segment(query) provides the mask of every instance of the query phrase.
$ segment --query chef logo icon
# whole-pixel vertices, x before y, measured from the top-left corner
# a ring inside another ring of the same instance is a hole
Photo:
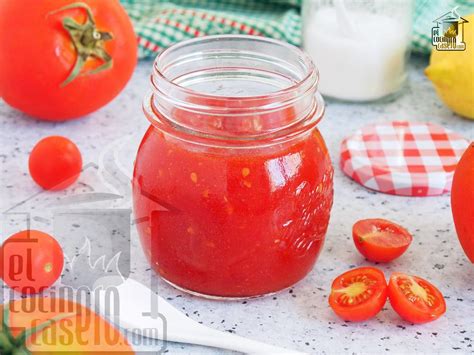
[[[464,24],[469,22],[457,13],[457,7],[452,10],[444,14],[433,21],[437,25],[432,28],[432,45],[436,47],[437,50],[442,51],[464,51],[466,48],[466,44],[464,41]]]
[[[124,168],[118,157],[125,156],[124,149],[135,146],[130,143],[130,137],[123,137],[103,148],[97,163],[91,162],[84,165],[79,180],[66,190],[55,193],[41,190],[17,202],[0,212],[1,242],[11,235],[21,230],[35,230],[50,234],[59,242],[64,255],[64,265],[62,274],[54,284],[40,293],[48,298],[68,299],[91,308],[116,325],[122,325],[120,308],[121,296],[118,292],[118,287],[130,277],[131,271],[131,243],[132,231],[141,220],[132,219],[131,198],[131,182],[130,169]],[[128,328],[124,325],[121,330],[133,345],[152,345],[158,331],[166,340],[166,319],[161,324],[162,328]],[[13,271],[17,277],[23,269],[29,281],[34,281],[33,263],[31,259],[18,254],[13,257],[16,266]],[[0,293],[0,304],[20,297],[10,287],[3,287]],[[37,243],[35,238],[20,240],[23,249],[32,250],[31,243]],[[146,316],[162,319],[160,313],[153,310]],[[60,344],[67,345],[71,337],[57,340]],[[113,334],[105,333],[111,337],[108,345],[114,345]],[[106,308],[98,306],[101,293],[101,302],[107,304]],[[90,325],[85,324],[80,330],[86,332]],[[86,336],[82,345],[89,344]],[[161,352],[166,347],[163,342]]]

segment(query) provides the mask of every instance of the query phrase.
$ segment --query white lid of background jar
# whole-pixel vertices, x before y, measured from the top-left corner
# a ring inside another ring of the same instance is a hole
[[[362,185],[370,189],[389,194],[409,196],[422,196],[439,195],[451,190],[452,178],[458,161],[469,144],[467,140],[461,136],[433,123],[395,121],[386,123],[372,124],[359,129],[352,135],[343,140],[341,147],[340,165],[344,173]]]

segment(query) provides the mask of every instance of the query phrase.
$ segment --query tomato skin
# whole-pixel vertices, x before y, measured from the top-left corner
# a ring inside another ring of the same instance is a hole
[[[474,203],[471,201],[474,201],[474,141],[467,149],[458,163],[454,174],[451,195],[451,202],[452,212],[457,234],[462,247],[469,260],[474,264]]]
[[[23,294],[33,294],[41,292],[54,284],[61,274],[64,263],[64,256],[60,245],[53,237],[46,233],[35,230],[24,230],[9,237],[3,244],[0,249],[1,258],[0,275],[6,284],[14,290]]]
[[[344,320],[358,322],[368,320],[378,314],[385,304],[387,299],[387,284],[383,272],[376,268],[370,267],[363,267],[350,270],[338,276],[333,282],[331,288],[331,293],[329,297],[329,304],[335,313]],[[347,281],[359,276],[365,276],[374,283],[370,288],[370,294],[366,294],[367,298],[359,303],[355,303],[348,305],[341,304],[341,290],[347,287]]]
[[[1,6],[0,27],[0,95],[11,106],[31,116],[41,119],[59,121],[80,117],[98,109],[113,99],[123,88],[130,78],[135,67],[137,59],[137,43],[131,22],[118,0],[80,0],[92,9],[98,30],[113,33],[113,39],[104,42],[105,51],[113,58],[113,67],[96,74],[81,75],[64,87],[60,87],[72,70],[76,61],[77,54],[68,32],[63,28],[62,21],[65,17],[71,17],[83,24],[86,18],[84,9],[69,9],[52,14],[52,12],[76,2],[75,0],[20,0],[16,1],[3,1]],[[91,67],[96,67],[95,63],[90,63],[84,68],[85,72]]]
[[[27,338],[25,344],[26,349],[33,354],[79,354],[96,355],[109,353],[126,354],[134,354],[134,350],[118,329],[90,309],[76,302],[60,298],[35,296],[16,300],[8,304],[10,311],[8,323],[12,336],[17,337],[25,329],[30,329],[55,317],[65,317]],[[3,318],[5,303],[0,308],[0,332],[4,334]],[[5,340],[3,336],[0,340],[0,347]]]
[[[30,175],[36,183],[44,189],[49,190],[61,190],[69,186],[76,181],[80,174],[82,167],[82,156],[77,146],[72,141],[67,138],[59,136],[51,136],[41,139],[35,146],[30,154],[29,161],[29,167]]]
[[[352,230],[354,243],[359,252],[367,259],[374,262],[389,262],[401,256],[407,250],[413,239],[411,235],[406,229],[395,223],[384,219],[365,219],[355,223]]]
[[[405,320],[417,324],[421,324],[433,321],[437,319],[446,312],[446,304],[443,296],[439,290],[433,285],[427,281],[416,276],[411,276],[401,273],[393,273],[390,278],[388,289],[388,296],[393,309]],[[421,283],[429,292],[434,298],[434,303],[432,307],[422,300],[416,301],[410,301],[404,293],[399,284],[401,280],[410,278],[419,284]]]

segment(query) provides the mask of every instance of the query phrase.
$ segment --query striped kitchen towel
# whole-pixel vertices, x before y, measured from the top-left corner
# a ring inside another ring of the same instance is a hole
[[[140,58],[155,57],[158,52],[176,42],[198,36],[222,34],[238,34],[261,35],[286,41],[295,45],[301,45],[301,33],[300,0],[121,0],[122,3],[132,20],[138,37]]]
[[[283,40],[295,45],[301,45],[301,9],[302,1],[312,0],[120,0],[131,18],[138,36],[140,58],[154,58],[158,52],[176,42],[194,37],[217,34],[246,34],[261,35]],[[463,16],[474,12],[474,0],[415,0],[412,46],[414,51],[428,54],[431,50],[431,30],[433,26],[433,20],[456,7],[459,14]]]

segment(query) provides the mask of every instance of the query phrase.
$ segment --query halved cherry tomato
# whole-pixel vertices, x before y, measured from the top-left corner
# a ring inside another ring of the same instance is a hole
[[[426,323],[438,319],[446,310],[446,304],[443,296],[437,288],[427,281],[416,276],[412,276],[401,273],[393,273],[390,278],[388,289],[388,294],[392,307],[403,319],[416,324]]]
[[[0,249],[0,275],[6,284],[14,290],[23,294],[32,294],[39,293],[51,286],[60,276],[63,268],[64,260],[64,256],[60,245],[51,235],[35,230],[24,230],[9,237],[3,244]]]
[[[31,153],[29,159],[29,171],[34,181],[43,188],[49,190],[61,190],[72,184],[78,177],[82,168],[82,159],[81,154],[77,146],[70,140],[64,137],[58,136],[50,136],[41,140],[36,144]]]
[[[383,272],[378,269],[371,267],[361,267],[349,271],[337,277],[333,282],[329,299],[329,304],[334,311],[340,318],[350,321],[363,321],[374,317],[383,307],[387,298],[387,284]]]
[[[412,241],[412,236],[408,231],[399,225],[384,219],[365,219],[355,223],[353,227],[353,239],[356,246],[360,253],[370,261],[379,262],[389,262],[401,256],[408,248]]]

